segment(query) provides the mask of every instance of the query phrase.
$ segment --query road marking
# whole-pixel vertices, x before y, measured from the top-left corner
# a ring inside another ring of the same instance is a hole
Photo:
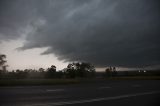
[[[50,92],[55,92],[58,91],[56,92],[60,91],[64,91],[64,89],[48,89],[45,91]]]
[[[136,85],[132,85],[132,87],[141,87],[141,85],[135,84]]]
[[[29,106],[59,106],[64,105],[75,104],[86,103],[97,102],[107,100],[113,100],[125,98],[138,96],[147,95],[160,93],[160,91],[152,91],[150,92],[146,92],[140,93],[130,94],[117,96],[102,98],[91,99],[85,100],[74,101],[62,102],[53,103],[41,104],[35,104]]]
[[[104,89],[113,88],[109,86],[105,86],[103,87],[99,87],[99,89]]]

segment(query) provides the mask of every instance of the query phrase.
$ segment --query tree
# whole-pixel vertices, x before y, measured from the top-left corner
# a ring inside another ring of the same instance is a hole
[[[112,77],[117,75],[116,67],[111,67],[111,66],[107,68],[106,67],[105,73],[106,77]]]
[[[113,67],[112,70],[112,76],[117,76],[117,74],[116,67]]]
[[[95,74],[95,70],[94,66],[89,63],[82,62],[80,65],[80,69],[81,73],[80,71],[81,77],[93,77]]]
[[[39,68],[38,72],[39,71],[40,72],[44,72],[46,70],[43,68]]]
[[[9,66],[4,64],[8,61],[4,60],[6,59],[6,55],[2,54],[0,54],[0,66],[1,70],[5,72],[6,71],[6,67]]]
[[[75,78],[76,76],[75,69],[74,68],[74,64],[72,63],[73,64],[68,64],[66,71],[66,76],[69,78]]]
[[[81,62],[83,63],[76,62],[78,63],[74,63],[68,64],[66,74],[67,72],[67,76],[71,78],[80,77],[91,77],[95,76],[95,70],[94,66],[89,63]]]
[[[56,67],[57,66],[53,65],[51,67],[47,69],[47,77],[50,78],[55,78],[56,76]]]
[[[112,72],[111,68],[106,68],[105,73],[106,78],[107,77],[111,77],[112,76]]]

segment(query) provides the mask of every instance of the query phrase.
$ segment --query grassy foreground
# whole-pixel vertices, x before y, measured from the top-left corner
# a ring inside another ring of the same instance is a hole
[[[160,76],[127,76],[123,77],[112,77],[106,79],[110,80],[160,80]]]
[[[75,79],[1,79],[0,82],[0,86],[23,86],[38,85],[52,85],[67,84],[74,84],[79,83],[79,81]]]

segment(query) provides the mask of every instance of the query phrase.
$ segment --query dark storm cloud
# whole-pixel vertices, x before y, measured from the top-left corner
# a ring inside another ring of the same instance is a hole
[[[26,42],[23,47],[18,48],[22,50],[35,48],[48,47],[48,50],[41,54],[49,54],[54,53],[60,60],[71,61],[85,61],[93,63],[97,66],[104,66],[108,65],[121,66],[130,66],[130,67],[146,65],[155,65],[160,64],[160,35],[159,37],[160,32],[159,29],[160,25],[159,21],[160,17],[159,12],[159,5],[158,1],[154,0],[150,1],[146,0],[54,0],[32,1],[26,0],[25,2],[21,0],[22,1],[13,1],[3,2],[0,12],[0,23],[2,23],[0,26],[0,37],[6,39],[15,38],[20,35],[19,32],[23,33],[26,31],[27,35]]]
[[[14,39],[15,38],[19,37],[22,30],[23,30],[22,28],[26,25],[28,20],[26,20],[28,14],[23,14],[21,13],[26,13],[28,12],[25,12],[29,10],[25,10],[25,7],[22,9],[23,8],[18,6],[22,5],[18,2],[14,2],[13,0],[11,1],[5,0],[1,0],[0,3],[0,40]]]

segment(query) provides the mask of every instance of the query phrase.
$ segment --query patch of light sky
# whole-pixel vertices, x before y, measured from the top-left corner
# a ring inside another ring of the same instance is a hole
[[[47,55],[40,55],[40,53],[41,53],[47,49],[48,48],[39,48],[31,49],[23,51],[19,51],[15,48],[21,47],[23,45],[24,41],[25,40],[19,39],[18,40],[14,40],[4,41],[0,43],[0,46],[1,54],[3,54],[7,55],[7,64],[9,65],[8,69],[9,71],[19,69],[34,69],[45,68],[45,69],[51,66],[51,65],[55,65],[57,68],[57,70],[60,70],[66,67],[68,63],[64,63],[63,61],[59,61],[53,54]]]

